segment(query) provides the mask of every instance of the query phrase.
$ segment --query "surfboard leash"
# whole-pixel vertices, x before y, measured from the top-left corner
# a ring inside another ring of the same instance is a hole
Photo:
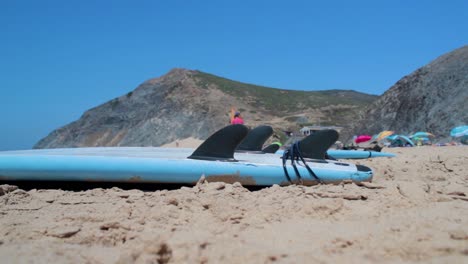
[[[282,163],[284,172],[287,179],[292,185],[293,183],[290,177],[286,167],[286,162],[290,157],[290,149],[286,149],[283,154],[282,159]]]
[[[321,179],[319,178],[307,164],[307,163],[303,157],[301,151],[300,152],[299,142],[301,141],[296,141],[296,142],[292,144],[290,148],[284,151],[282,158],[283,169],[285,173],[285,175],[289,182],[293,184],[293,183],[289,174],[286,167],[286,162],[289,158],[291,160],[291,164],[299,181],[299,184],[303,185],[303,181],[298,169],[297,170],[296,161],[298,164],[300,160],[301,161],[311,176],[315,179],[320,183],[322,183]]]
[[[322,181],[313,171],[307,164],[307,163],[303,157],[302,154],[301,150],[300,152],[299,142],[297,142],[294,144],[296,147],[296,153],[297,155],[303,163],[306,168],[308,171],[310,175],[320,183],[322,183]]]

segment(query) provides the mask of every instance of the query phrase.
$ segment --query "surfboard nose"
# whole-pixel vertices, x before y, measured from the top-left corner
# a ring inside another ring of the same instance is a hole
[[[362,165],[356,165],[357,171],[360,172],[365,173],[369,176],[368,177],[367,179],[364,179],[361,181],[372,182],[373,178],[373,173],[372,169],[366,166]]]

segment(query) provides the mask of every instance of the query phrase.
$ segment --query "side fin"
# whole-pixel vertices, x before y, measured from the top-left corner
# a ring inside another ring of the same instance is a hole
[[[276,142],[274,143],[273,143],[269,145],[262,150],[262,152],[267,153],[272,153],[272,154],[276,152],[280,148],[280,144]]]
[[[234,158],[234,152],[239,143],[244,139],[248,132],[248,128],[243,125],[230,125],[219,130],[213,134],[198,147],[188,158],[190,159],[211,160],[232,161],[236,161]]]
[[[336,142],[339,136],[338,132],[334,130],[321,130],[314,133],[303,139],[299,143],[299,147],[302,154],[304,158],[315,159],[325,159],[327,150]]]
[[[273,130],[270,126],[262,125],[264,126],[259,126],[249,131],[247,135],[242,141],[237,148],[236,151],[262,151],[262,149],[263,145],[268,138],[273,134]]]

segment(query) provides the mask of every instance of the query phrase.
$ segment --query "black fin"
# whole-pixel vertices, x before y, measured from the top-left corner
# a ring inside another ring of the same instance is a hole
[[[273,130],[270,126],[262,125],[264,126],[259,126],[249,131],[247,135],[239,145],[236,150],[237,151],[262,151],[262,149],[263,145],[268,138],[273,134]]]
[[[338,132],[334,130],[320,130],[316,132],[303,139],[299,143],[299,147],[302,154],[304,158],[315,159],[325,159],[327,150],[336,142],[339,136]]]
[[[230,125],[219,130],[213,134],[198,147],[188,158],[192,159],[209,160],[236,161],[234,158],[234,152],[239,143],[244,139],[248,132],[248,128],[243,125]]]
[[[371,171],[373,170],[368,167],[363,165],[356,165],[356,166],[358,170],[358,171],[367,172]]]
[[[267,153],[275,153],[280,147],[281,146],[277,143],[273,143],[269,145],[262,150],[262,152]]]

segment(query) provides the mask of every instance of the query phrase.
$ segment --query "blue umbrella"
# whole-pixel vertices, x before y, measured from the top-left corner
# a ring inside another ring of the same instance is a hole
[[[468,125],[464,125],[466,126],[461,126],[453,128],[450,133],[450,136],[455,137],[461,137],[467,135],[468,135]]]
[[[419,141],[417,140],[425,141],[429,141],[431,140],[427,137],[421,137],[417,136],[419,137],[412,137],[411,139],[414,141]]]
[[[428,132],[417,132],[415,133],[409,137],[411,138],[418,137],[422,138],[425,137],[425,138],[430,137],[434,137],[434,135]]]

